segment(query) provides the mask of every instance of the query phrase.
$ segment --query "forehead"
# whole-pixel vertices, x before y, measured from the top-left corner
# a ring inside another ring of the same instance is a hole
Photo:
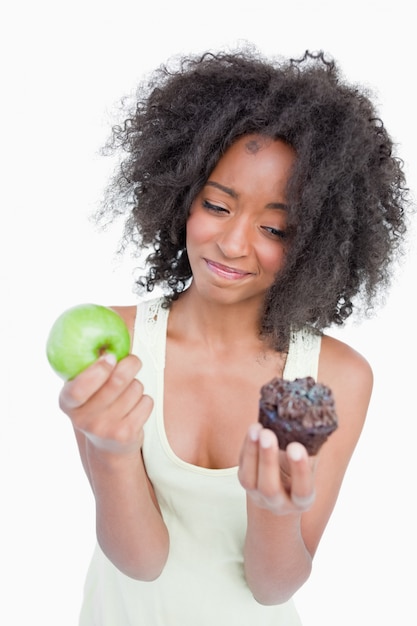
[[[265,141],[264,138],[260,139],[257,137],[249,137],[242,140],[245,148],[249,154],[255,154],[260,150],[262,145],[265,145]]]
[[[209,181],[220,177],[231,186],[247,186],[251,180],[255,184],[262,184],[272,186],[278,185],[281,189],[286,183],[295,160],[295,150],[288,144],[282,140],[254,134],[241,137],[228,148],[220,159],[209,177]]]
[[[295,150],[290,144],[281,139],[276,139],[264,135],[256,134],[252,134],[242,136],[229,146],[221,158],[220,156],[219,162],[227,156],[232,156],[236,157],[238,155],[257,156],[263,153],[274,154],[279,154],[284,158],[293,161],[296,155]]]

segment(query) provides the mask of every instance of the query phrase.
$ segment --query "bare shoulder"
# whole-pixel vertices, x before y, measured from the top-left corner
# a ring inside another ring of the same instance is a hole
[[[373,388],[373,374],[371,366],[365,357],[349,345],[333,337],[323,335],[319,364],[319,381],[330,387],[334,394],[341,423],[341,432],[345,432],[346,425],[354,441],[359,434],[365,420]]]
[[[349,345],[328,335],[323,335],[319,362],[318,381],[330,387],[333,393],[338,417],[338,428],[329,438],[320,451],[316,475],[316,487],[317,497],[315,506],[308,512],[303,515],[303,535],[311,555],[315,552],[321,536],[336,501],[344,475],[361,434],[365,422],[373,387],[373,375],[371,367],[366,358]]]
[[[338,444],[345,448],[345,453],[348,458],[355,446],[365,421],[373,388],[373,374],[371,366],[365,357],[349,345],[335,338],[326,335],[323,336],[319,363],[319,381],[331,388],[335,397],[336,407],[339,418],[339,427],[337,436],[332,437],[332,444]]]
[[[130,305],[126,306],[111,306],[110,308],[119,314],[125,322],[128,328],[131,337],[133,337],[134,328],[136,316],[137,307],[134,305]]]
[[[365,388],[371,391],[373,383],[373,374],[371,366],[364,356],[347,344],[335,338],[328,335],[324,335],[322,340],[319,364],[319,377],[322,382],[329,385],[337,383],[338,381],[342,382],[346,387]]]

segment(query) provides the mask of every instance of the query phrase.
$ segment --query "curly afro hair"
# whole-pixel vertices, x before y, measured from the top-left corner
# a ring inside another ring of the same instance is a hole
[[[112,153],[121,149],[123,156],[107,191],[100,216],[127,214],[124,243],[131,242],[139,249],[150,247],[145,274],[138,281],[139,287],[150,292],[157,285],[164,288],[167,306],[186,288],[192,275],[185,245],[186,222],[191,204],[226,149],[242,135],[255,133],[286,141],[296,150],[296,162],[287,188],[288,226],[292,235],[285,266],[266,295],[260,330],[278,350],[286,350],[291,332],[309,324],[319,332],[333,324],[342,324],[351,314],[357,301],[365,304],[363,312],[374,308],[377,293],[383,293],[390,282],[392,262],[399,252],[406,229],[405,211],[407,191],[401,160],[393,155],[393,143],[378,115],[366,89],[345,82],[334,60],[327,60],[323,52],[314,54],[307,51],[301,59],[267,59],[250,48],[232,52],[206,53],[181,59],[160,67],[138,89],[133,107],[125,113],[124,122],[114,127],[106,148]]]

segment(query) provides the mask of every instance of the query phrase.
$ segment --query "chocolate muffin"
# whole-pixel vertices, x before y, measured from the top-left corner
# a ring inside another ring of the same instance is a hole
[[[262,387],[259,408],[259,422],[266,428],[273,430],[277,436],[280,449],[285,450],[288,444],[293,441],[297,441],[304,445],[309,455],[315,455],[331,433],[337,428],[337,417],[333,395],[330,388],[315,381],[311,376],[290,381],[280,378],[274,378]]]

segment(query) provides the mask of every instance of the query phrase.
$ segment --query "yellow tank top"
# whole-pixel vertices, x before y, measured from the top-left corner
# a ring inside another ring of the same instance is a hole
[[[246,495],[237,478],[237,467],[222,469],[207,469],[184,462],[173,453],[166,436],[163,417],[164,373],[166,334],[169,311],[161,307],[161,299],[155,299],[138,305],[132,352],[139,356],[143,364],[139,376],[147,393],[155,399],[153,411],[145,426],[143,454],[147,472],[152,483],[170,536],[170,552],[165,568],[157,580],[150,582],[135,581],[121,573],[96,546],[86,579],[84,597],[79,626],[300,626],[300,620],[292,600],[281,605],[263,606],[255,601],[245,581],[243,567],[243,547],[246,529]],[[290,379],[309,375],[317,378],[320,337],[307,330],[292,337],[284,373],[285,377]]]

